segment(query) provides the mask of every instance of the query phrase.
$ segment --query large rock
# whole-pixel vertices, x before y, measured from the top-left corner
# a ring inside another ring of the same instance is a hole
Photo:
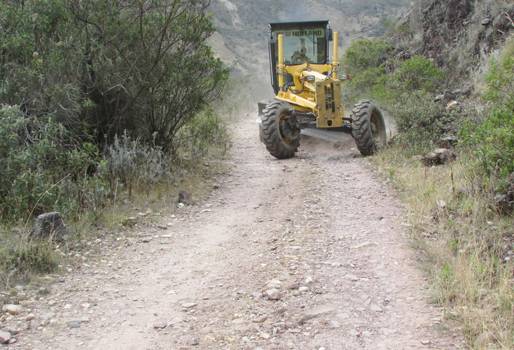
[[[6,344],[10,342],[11,336],[10,332],[6,331],[0,330],[0,344]]]
[[[23,312],[23,307],[20,305],[11,304],[7,304],[2,307],[2,311],[9,314],[13,315],[17,315]]]
[[[30,236],[31,238],[40,239],[49,239],[61,241],[65,239],[69,232],[60,213],[56,212],[52,212],[39,215],[36,219],[33,229]]]
[[[444,148],[440,148],[433,151],[423,156],[422,161],[425,166],[432,166],[443,165],[455,160],[456,156],[455,152],[449,149]]]

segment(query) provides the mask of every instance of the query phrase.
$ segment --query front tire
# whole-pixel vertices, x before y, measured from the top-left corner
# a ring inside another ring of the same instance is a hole
[[[274,100],[267,105],[262,116],[262,140],[271,155],[278,159],[288,159],[293,157],[297,151],[300,144],[300,131],[291,113],[291,108],[289,104],[276,100]]]
[[[352,134],[355,140],[358,149],[363,156],[370,156],[376,153],[378,149],[383,148],[386,144],[386,131],[385,122],[382,113],[378,107],[368,100],[364,100],[356,104],[352,112]]]

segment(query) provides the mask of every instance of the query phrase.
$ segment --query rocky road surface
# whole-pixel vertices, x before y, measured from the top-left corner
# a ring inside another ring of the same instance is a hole
[[[454,349],[462,347],[458,335],[442,331],[441,312],[428,303],[427,285],[417,265],[415,251],[411,248],[402,222],[403,210],[393,193],[371,169],[366,160],[357,156],[352,140],[342,137],[339,146],[306,138],[297,157],[287,161],[273,160],[258,141],[254,117],[239,122],[234,134],[230,174],[218,179],[219,187],[203,202],[179,210],[177,214],[161,218],[162,225],[112,237],[106,242],[91,242],[105,245],[104,257],[96,262],[85,259],[81,266],[57,280],[39,294],[49,294],[23,301],[22,309],[2,318],[1,329],[10,328],[18,342],[5,347],[11,349],[271,349]]]

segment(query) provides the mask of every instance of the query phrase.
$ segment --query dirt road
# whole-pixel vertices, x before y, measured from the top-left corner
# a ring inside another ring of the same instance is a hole
[[[306,138],[297,158],[286,161],[273,160],[258,142],[255,118],[250,117],[235,131],[231,174],[218,180],[221,186],[199,205],[181,209],[177,215],[161,218],[168,228],[143,230],[136,235],[113,237],[102,261],[92,263],[85,260],[79,271],[70,273],[50,287],[50,294],[28,305],[24,314],[20,315],[18,342],[8,347],[14,349],[315,349],[455,349],[456,338],[440,331],[440,312],[427,303],[426,284],[416,266],[415,257],[401,224],[403,212],[397,200],[370,168],[366,160],[357,157],[351,139],[341,149]],[[30,330],[24,330],[28,312],[33,314]]]

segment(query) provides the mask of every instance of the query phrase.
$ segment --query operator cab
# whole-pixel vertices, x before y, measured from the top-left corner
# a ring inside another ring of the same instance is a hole
[[[276,95],[279,90],[277,75],[277,64],[278,60],[277,39],[279,34],[283,34],[284,42],[284,62],[286,66],[300,65],[306,63],[317,65],[321,65],[328,64],[329,50],[329,42],[332,41],[332,31],[329,25],[329,21],[323,21],[292,22],[270,23],[270,30],[269,53],[272,85]]]

